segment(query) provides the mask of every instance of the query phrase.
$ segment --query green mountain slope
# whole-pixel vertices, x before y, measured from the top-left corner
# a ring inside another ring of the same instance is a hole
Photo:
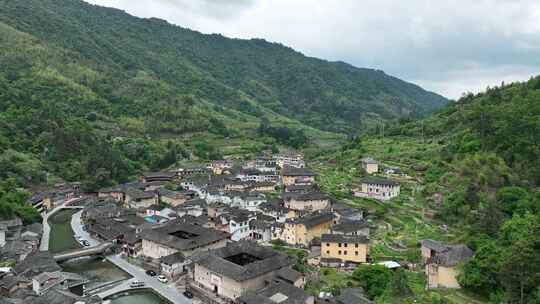
[[[1,0],[0,5],[0,21],[24,32],[30,33],[45,43],[52,44],[78,53],[84,59],[115,81],[111,89],[99,93],[105,98],[120,103],[125,102],[121,93],[115,94],[114,90],[124,78],[130,78],[141,70],[161,80],[177,92],[184,94],[192,94],[209,102],[251,114],[257,114],[261,111],[269,110],[317,128],[335,131],[352,131],[377,119],[392,119],[404,116],[422,115],[435,110],[447,102],[443,97],[426,91],[417,86],[387,75],[380,71],[356,68],[344,63],[334,63],[307,57],[287,47],[257,39],[249,40],[229,39],[219,35],[204,35],[197,32],[171,25],[161,20],[135,18],[119,10],[93,6],[77,0],[37,0],[17,1]]]
[[[68,180],[83,180],[94,186],[123,181],[143,170],[164,168],[184,159],[211,159],[220,158],[222,154],[241,154],[255,152],[268,146],[279,144],[297,146],[304,145],[309,137],[313,140],[339,139],[339,135],[322,132],[267,110],[257,108],[248,97],[244,102],[256,112],[251,114],[215,105],[189,94],[183,94],[153,73],[139,70],[121,81],[75,52],[42,43],[37,38],[0,23],[0,124],[0,179],[13,177],[21,184],[31,185],[45,182],[45,176],[58,177]],[[269,121],[270,128],[278,130],[284,134],[257,134],[261,114]]]
[[[329,168],[322,182],[322,188],[341,197],[354,200],[350,192],[358,178],[351,166],[358,167],[359,158],[369,155],[377,158],[384,167],[399,167],[413,178],[401,179],[402,197],[387,204],[360,201],[356,204],[370,209],[379,222],[392,224],[392,231],[382,236],[417,249],[418,239],[431,238],[452,243],[465,243],[476,252],[474,258],[458,268],[461,272],[458,281],[467,293],[472,293],[490,303],[536,303],[540,298],[540,169],[540,76],[527,81],[491,88],[480,94],[466,96],[425,119],[413,121],[402,120],[399,124],[388,124],[383,135],[379,132],[356,138],[343,147],[338,154],[323,156],[336,165]],[[319,163],[325,163],[322,156]]]

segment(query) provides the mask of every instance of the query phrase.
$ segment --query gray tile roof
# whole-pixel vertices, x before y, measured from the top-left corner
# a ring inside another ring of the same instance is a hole
[[[33,277],[33,276],[42,272],[48,272],[61,271],[61,267],[57,264],[52,255],[52,254],[47,251],[41,251],[29,256],[24,260],[16,265],[13,269],[14,273],[22,276],[28,278]]]
[[[127,189],[126,190],[126,194],[130,196],[131,199],[149,199],[154,198],[156,194],[154,192],[150,191],[142,191],[138,189],[134,188],[129,188]]]
[[[144,173],[143,176],[146,179],[153,179],[157,178],[170,179],[174,178],[176,175],[176,173],[174,172],[147,172],[149,173]]]
[[[334,215],[330,213],[316,213],[314,214],[310,214],[304,217],[295,220],[295,223],[299,224],[303,224],[306,228],[310,228],[317,225],[327,222],[333,221],[334,217]]]
[[[332,226],[332,231],[335,231],[345,233],[349,233],[360,230],[364,228],[368,228],[369,224],[364,220],[360,220],[358,221],[345,221],[339,224]]]
[[[283,268],[277,272],[277,277],[286,281],[292,284],[302,277],[304,276],[299,272],[293,269],[289,268]]]
[[[315,174],[306,168],[299,168],[288,166],[284,166],[284,167],[282,170],[282,175],[285,176],[315,176]]]
[[[374,177],[364,177],[366,178],[362,178],[361,181],[362,183],[371,184],[381,185],[394,186],[398,186],[399,184],[398,182],[391,180],[382,178]]]
[[[347,288],[343,290],[342,291],[340,295],[337,299],[337,302],[341,304],[370,304],[374,303],[365,296],[362,288]]]
[[[151,241],[157,243],[179,250],[190,250],[205,246],[218,241],[227,239],[231,236],[225,232],[203,227],[202,226],[184,222],[180,219],[170,222],[162,227],[154,229],[149,229],[143,230],[140,234],[141,239]],[[188,234],[192,234],[194,236],[188,236],[184,238],[173,235],[173,233],[177,233],[179,232],[184,232]]]
[[[284,304],[305,304],[310,297],[313,297],[305,291],[293,285],[281,280],[276,280],[271,281],[266,287],[258,291],[257,294],[261,295],[277,303]]]
[[[366,164],[377,164],[378,162],[372,158],[368,157],[364,157],[366,158],[362,158],[361,161]]]
[[[369,243],[369,239],[365,236],[361,236],[357,235],[353,236],[352,235],[334,234],[323,234],[321,237],[321,242],[326,243],[354,243],[365,244]]]
[[[474,255],[474,252],[465,245],[461,244],[455,245],[445,245],[439,242],[431,240],[424,240],[420,243],[424,246],[430,249],[435,251],[435,255],[426,262],[429,263],[434,263],[442,266],[451,267],[455,266],[460,263],[468,259]]]
[[[287,192],[283,193],[282,196],[284,200],[290,200],[294,199],[298,201],[303,201],[324,200],[328,200],[329,198],[328,194],[323,192],[313,191],[311,192],[305,193]]]
[[[161,263],[168,265],[172,265],[177,263],[181,263],[185,261],[185,257],[181,252],[177,252],[172,254],[161,258]]]
[[[195,258],[195,263],[200,265],[212,271],[237,281],[243,281],[258,277],[264,274],[279,270],[284,267],[288,267],[292,262],[286,254],[279,252],[267,247],[263,247],[246,241],[230,243],[225,247],[208,252],[201,253]],[[257,260],[244,265],[237,264],[231,261],[227,260],[228,257],[246,254],[256,257]]]

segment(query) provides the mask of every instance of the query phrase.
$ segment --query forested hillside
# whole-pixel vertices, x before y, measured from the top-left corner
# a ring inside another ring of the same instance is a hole
[[[256,39],[250,40],[229,39],[219,35],[205,35],[169,24],[162,20],[135,18],[119,10],[93,6],[78,0],[39,0],[15,1],[1,0],[0,5],[0,21],[38,38],[42,42],[72,51],[104,74],[101,79],[86,78],[87,84],[96,90],[96,94],[112,103],[125,105],[111,110],[139,114],[146,109],[147,101],[134,104],[130,102],[129,86],[155,79],[163,81],[161,90],[194,95],[215,104],[259,116],[267,109],[314,127],[327,130],[357,132],[356,128],[367,125],[377,119],[392,119],[404,116],[416,116],[428,113],[442,106],[447,101],[440,96],[375,70],[356,68],[344,63],[333,63],[305,56],[285,46]],[[159,95],[152,98],[163,101]]]
[[[380,72],[306,57],[290,48],[260,40],[235,40],[216,35],[205,35],[169,24],[161,20],[136,18],[118,10],[93,6],[78,0],[0,1],[0,182],[0,195],[22,194],[12,201],[23,201],[22,187],[26,188],[63,181],[82,181],[89,190],[125,181],[142,171],[163,169],[183,161],[204,161],[286,146],[296,148],[334,144],[344,136],[320,130],[356,132],[375,119],[387,119],[424,114],[444,104],[444,98]]]
[[[423,120],[403,120],[398,124],[387,124],[383,138],[379,131],[364,137],[351,140],[339,154],[330,157],[336,159],[337,167],[331,176],[348,176],[346,169],[362,155],[374,155],[387,166],[398,165],[415,179],[411,199],[420,210],[421,222],[449,226],[448,230],[420,228],[406,229],[412,220],[397,224],[393,222],[394,212],[411,213],[410,205],[377,207],[376,214],[385,222],[391,222],[394,229],[400,225],[405,226],[392,235],[392,239],[417,241],[427,237],[453,243],[465,243],[475,251],[475,257],[463,266],[459,282],[464,289],[493,303],[537,303],[540,299],[540,107],[540,76],[527,82],[510,84],[488,89],[484,92],[476,95],[470,94]],[[401,220],[406,217],[400,213]]]

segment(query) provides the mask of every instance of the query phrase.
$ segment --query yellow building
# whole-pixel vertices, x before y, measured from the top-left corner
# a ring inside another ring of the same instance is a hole
[[[330,205],[330,201],[329,197],[326,193],[315,191],[307,193],[297,193],[291,192],[282,194],[284,202],[284,206],[289,209],[296,210],[318,211],[325,209]]]
[[[425,271],[427,278],[427,288],[461,288],[457,281],[457,275],[459,274],[457,266],[472,257],[473,253],[471,249],[464,245],[446,245],[436,241],[430,240],[423,240],[421,243],[421,248],[422,262],[424,263]]]
[[[286,221],[280,239],[291,245],[308,247],[311,242],[314,238],[320,238],[324,234],[329,232],[333,222],[334,216],[330,213],[321,213],[319,214],[311,214],[304,217]]]
[[[291,262],[287,255],[281,252],[274,250],[269,247],[263,247],[246,241],[228,243],[225,247],[218,249],[205,252],[201,252],[193,262],[192,279],[200,286],[222,297],[232,300],[236,299],[251,292],[256,292],[265,286],[274,279],[281,269],[289,267]]]
[[[315,179],[315,174],[305,168],[300,168],[285,166],[282,170],[282,182],[284,186],[288,186],[296,184],[309,184],[314,183]]]
[[[367,257],[369,244],[369,240],[366,236],[356,235],[330,234],[323,234],[321,238],[321,263],[323,266],[338,267],[344,263],[350,264],[348,263],[358,264],[367,262]]]

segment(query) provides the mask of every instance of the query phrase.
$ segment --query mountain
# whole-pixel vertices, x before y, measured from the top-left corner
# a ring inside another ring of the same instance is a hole
[[[163,169],[187,160],[196,161],[243,156],[267,149],[313,147],[313,151],[321,153],[321,148],[338,146],[345,132],[359,132],[376,120],[394,120],[398,118],[426,114],[446,103],[446,99],[378,71],[356,68],[343,63],[333,63],[305,56],[287,47],[257,39],[249,40],[230,39],[217,35],[206,35],[169,24],[163,20],[135,18],[119,10],[94,6],[78,0],[39,0],[17,1],[0,0],[0,198],[3,190],[64,181],[82,180],[89,190],[128,180],[141,171]]]
[[[205,35],[198,32],[172,25],[159,19],[142,19],[131,16],[120,10],[94,6],[78,0],[35,0],[17,1],[1,0],[0,5],[0,21],[18,30],[32,35],[43,43],[75,52],[86,63],[103,73],[113,81],[112,88],[97,93],[103,98],[132,110],[122,92],[115,92],[115,88],[128,86],[141,73],[159,79],[172,90],[184,94],[192,94],[213,104],[256,116],[267,110],[316,128],[332,131],[357,132],[357,129],[379,119],[394,119],[405,116],[423,116],[448,102],[445,98],[388,75],[381,71],[357,68],[341,62],[330,62],[305,56],[285,46],[258,39],[247,40],[231,39],[218,35]]]

